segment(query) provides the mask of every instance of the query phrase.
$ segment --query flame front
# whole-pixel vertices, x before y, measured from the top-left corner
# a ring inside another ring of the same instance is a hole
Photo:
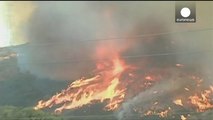
[[[129,67],[124,64],[124,62],[118,57],[116,57],[116,58],[112,60],[112,64],[107,64],[110,66],[106,66],[94,76],[90,78],[83,78],[75,81],[71,84],[69,85],[67,89],[63,90],[59,93],[53,96],[53,97],[46,101],[41,100],[35,108],[36,109],[40,109],[48,107],[50,108],[54,105],[63,104],[62,106],[57,108],[54,112],[61,112],[65,109],[71,109],[78,108],[96,101],[103,102],[106,100],[108,101],[107,105],[105,107],[106,110],[113,110],[117,108],[120,103],[124,100],[125,94],[125,90],[126,90],[124,86],[120,86],[121,74]]]
[[[124,48],[119,46],[113,41],[104,42],[97,46],[96,54],[95,58],[102,61],[97,61],[96,65],[96,69],[94,70],[93,74],[88,77],[86,76],[74,81],[65,89],[53,96],[48,100],[42,100],[38,102],[34,109],[53,108],[51,107],[56,106],[55,112],[60,113],[65,110],[81,108],[81,107],[97,103],[101,103],[105,104],[104,110],[109,110],[122,109],[122,102],[128,102],[129,99],[133,99],[137,98],[138,100],[136,103],[141,101],[147,104],[133,105],[133,110],[139,113],[143,116],[156,115],[161,118],[166,117],[170,117],[176,112],[181,109],[189,113],[193,111],[191,107],[197,108],[197,112],[203,112],[209,109],[213,108],[212,98],[213,88],[211,85],[209,90],[204,90],[205,86],[204,85],[205,79],[198,75],[194,73],[188,72],[181,72],[182,68],[184,68],[187,66],[180,64],[176,64],[176,68],[149,68],[149,66],[138,64],[132,63],[129,60],[130,65],[125,63],[120,54]],[[154,93],[149,95],[143,94],[145,99],[144,102],[141,98],[140,101],[137,97],[141,93]],[[168,98],[168,106],[163,103],[165,95],[168,95],[172,98]],[[182,115],[178,115],[179,119],[184,120],[189,119],[190,115],[186,116]],[[158,83],[160,85],[165,84],[169,87],[164,89],[156,87]],[[171,82],[175,86],[171,88],[169,86]],[[145,98],[150,96],[149,101]],[[175,74],[176,71],[180,71],[180,73]],[[153,100],[150,98],[154,98]]]

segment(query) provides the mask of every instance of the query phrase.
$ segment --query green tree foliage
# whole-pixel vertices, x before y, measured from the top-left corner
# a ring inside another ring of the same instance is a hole
[[[31,108],[25,108],[10,106],[3,106],[5,107],[0,107],[0,120],[64,120],[60,117],[55,115],[49,114],[51,113],[46,113],[40,110],[35,110]]]

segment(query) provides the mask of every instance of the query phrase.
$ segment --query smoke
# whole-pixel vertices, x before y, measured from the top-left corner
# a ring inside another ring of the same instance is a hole
[[[69,78],[70,73],[72,73],[71,68],[79,72],[79,68],[75,62],[70,63],[69,60],[71,61],[70,58],[79,59],[83,56],[84,57],[88,56],[86,51],[92,46],[85,47],[79,40],[91,39],[92,32],[93,34],[96,24],[88,24],[92,21],[95,22],[92,15],[86,15],[88,14],[81,15],[82,11],[86,11],[84,3],[76,3],[77,5],[64,2],[65,3],[55,2],[38,2],[34,3],[37,6],[27,26],[26,34],[28,39],[29,44],[20,51],[20,54],[23,54],[23,56],[19,58],[20,66],[23,70],[28,70],[40,76],[44,77],[48,77],[56,79],[65,79]],[[82,66],[89,67],[85,63],[81,63]]]
[[[213,115],[213,111],[212,110],[208,110],[210,111],[207,111],[203,113],[193,115],[188,119],[191,120],[207,120],[212,119]]]
[[[32,2],[36,9],[31,14],[31,18],[26,22],[24,32],[29,44],[22,48],[18,51],[20,55],[19,60],[21,69],[29,71],[41,77],[47,77],[55,79],[74,79],[86,73],[94,67],[94,61],[89,59],[96,59],[96,48],[100,43],[99,39],[132,37],[142,35],[182,31],[207,28],[212,26],[210,15],[207,14],[211,7],[211,4],[205,3],[197,3],[197,22],[194,24],[178,24],[174,22],[174,14],[175,2]],[[205,31],[203,32],[189,32],[177,34],[173,34],[133,39],[123,39],[125,40],[110,39],[110,41],[117,41],[115,46],[119,46],[123,44],[128,44],[130,48],[123,53],[127,55],[150,54],[162,52],[176,52],[174,51],[188,52],[199,51],[205,49],[210,48],[211,36],[212,31]],[[196,61],[188,59],[188,54],[178,56],[177,60],[183,63],[189,64],[193,63],[198,64]],[[106,49],[111,49],[111,47],[106,45]],[[103,44],[106,40],[100,40]],[[165,60],[164,55],[161,61]],[[207,62],[205,58],[203,62]]]
[[[141,107],[142,109],[141,113],[144,113],[150,109],[151,105],[157,101],[163,101],[163,103],[159,103],[163,106],[167,106],[168,103],[171,99],[173,97],[171,97],[173,95],[175,96],[179,90],[181,90],[182,87],[185,83],[177,76],[179,76],[179,72],[177,71],[173,71],[173,75],[169,79],[162,81],[160,81],[157,83],[152,87],[151,88],[139,93],[139,94],[131,99],[129,99],[121,105],[120,111],[119,109],[116,114],[118,119],[121,120],[128,120],[132,118],[130,117],[135,117],[135,115],[137,115],[133,110],[136,108]],[[155,93],[157,90],[157,94]],[[170,98],[167,96],[170,96]],[[165,98],[166,97],[168,98]]]
[[[113,27],[111,23],[114,23],[114,21],[106,17],[110,17],[110,8],[100,10],[100,13],[93,9],[93,4],[85,2],[35,2],[36,9],[31,18],[28,22],[26,32],[29,44],[21,50],[20,49],[20,54],[24,54],[19,59],[20,67],[24,70],[28,70],[42,77],[48,77],[56,79],[74,79],[80,76],[93,68],[91,65],[94,61],[88,61],[88,59],[95,58],[95,52],[98,42],[90,40],[99,39],[105,38],[116,37],[117,33],[113,33]]]
[[[29,71],[41,77],[49,77],[55,79],[74,79],[86,73],[94,67],[93,65],[94,61],[90,61],[87,59],[92,59],[96,57],[96,48],[100,43],[99,39],[114,38],[133,36],[139,34],[148,34],[154,31],[145,32],[150,26],[145,26],[143,31],[139,33],[133,33],[134,30],[141,21],[152,19],[155,17],[149,17],[158,14],[162,14],[162,18],[166,18],[163,13],[173,7],[168,7],[174,3],[170,2],[166,4],[160,4],[163,9],[154,11],[154,13],[147,12],[147,8],[155,10],[158,3],[147,2],[143,3],[137,2],[66,2],[33,2],[35,9],[30,18],[25,25],[25,34],[29,43],[18,51],[20,55],[19,58],[19,64],[22,70]],[[149,30],[155,30],[155,25],[152,24],[153,28]],[[119,42],[125,43],[126,40],[120,40]],[[118,41],[115,39],[109,41]],[[105,48],[111,48],[110,45]]]

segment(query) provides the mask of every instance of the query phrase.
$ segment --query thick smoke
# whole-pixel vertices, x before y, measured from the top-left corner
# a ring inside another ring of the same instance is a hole
[[[34,2],[35,9],[30,19],[25,26],[25,34],[29,43],[29,44],[24,47],[20,50],[20,55],[19,59],[20,67],[24,70],[28,70],[35,74],[39,75],[41,77],[48,77],[56,79],[72,79],[77,78],[83,74],[87,73],[93,66],[94,61],[88,61],[86,60],[95,58],[95,50],[99,43],[98,39],[132,37],[140,35],[163,33],[179,31],[183,31],[208,28],[212,26],[210,15],[211,4],[197,2],[197,23],[193,24],[178,24],[174,22],[174,14],[175,2]],[[129,51],[133,51],[127,55],[149,54],[153,52],[145,45],[150,41],[155,40],[154,45],[150,46],[153,48],[160,48],[164,49],[160,41],[173,42],[172,50],[169,48],[161,51],[157,51],[160,49],[153,49],[155,53],[157,52],[174,52],[174,50],[185,52],[190,52],[203,50],[210,48],[212,44],[210,44],[212,37],[211,35],[212,31],[204,31],[202,32],[186,32],[155,37],[148,37],[140,38],[135,41],[135,39],[128,39],[128,44],[134,44]],[[177,57],[179,61],[191,64],[192,61],[188,59],[188,54]],[[127,41],[124,39],[122,45]],[[203,62],[207,62],[204,58]]]
[[[119,2],[35,2],[36,9],[32,15],[31,19],[28,22],[26,29],[26,34],[29,44],[21,49],[19,59],[20,67],[24,70],[28,70],[42,77],[49,77],[59,79],[74,79],[86,73],[93,68],[93,61],[86,61],[89,59],[94,58],[96,48],[100,41],[93,41],[97,39],[115,38],[133,36],[139,34],[146,34],[153,33],[156,31],[149,31],[155,29],[155,21],[148,23],[154,27],[148,30],[148,26],[144,26],[144,31],[137,33],[133,33],[135,28],[144,21],[150,21],[147,19],[154,19],[155,14],[163,14],[162,18],[168,18],[163,13],[172,9],[173,3],[161,4],[163,9],[157,10],[152,14],[146,11],[149,9],[156,9],[157,3],[123,2],[125,3]],[[159,23],[160,25],[163,21],[159,19]],[[160,32],[161,32],[159,27],[156,32]]]

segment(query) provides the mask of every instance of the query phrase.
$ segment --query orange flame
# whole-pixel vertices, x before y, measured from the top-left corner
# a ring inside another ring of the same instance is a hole
[[[148,80],[152,80],[154,79],[150,76],[146,76],[145,79]]]
[[[171,109],[169,106],[168,109],[163,110],[158,112],[157,111],[153,111],[149,110],[145,113],[143,114],[146,116],[153,115],[157,115],[162,118],[167,117],[169,112]]]
[[[181,99],[177,99],[177,100],[172,101],[177,105],[183,106],[182,100]]]
[[[187,118],[183,115],[181,115],[181,120],[187,120]]]
[[[197,107],[197,111],[202,112],[205,110],[213,108],[213,104],[211,103],[210,94],[212,94],[213,90],[205,90],[205,91],[200,93],[200,95],[196,94],[192,96],[189,97],[191,103],[196,107]],[[212,86],[210,86],[210,89],[212,89]]]
[[[112,62],[112,67],[110,70],[106,69],[98,73],[98,74],[91,78],[77,80],[72,83],[68,88],[55,95],[47,101],[43,101],[43,100],[39,101],[35,109],[40,109],[48,107],[50,108],[54,105],[63,104],[63,105],[55,110],[55,112],[59,112],[59,113],[66,109],[72,109],[81,107],[84,105],[90,104],[95,101],[99,101],[102,102],[108,99],[108,103],[105,107],[106,110],[113,110],[117,108],[118,108],[119,104],[124,100],[125,94],[125,86],[119,86],[120,82],[120,77],[122,73],[123,72],[129,67],[125,65],[123,61],[121,61],[117,56]]]

